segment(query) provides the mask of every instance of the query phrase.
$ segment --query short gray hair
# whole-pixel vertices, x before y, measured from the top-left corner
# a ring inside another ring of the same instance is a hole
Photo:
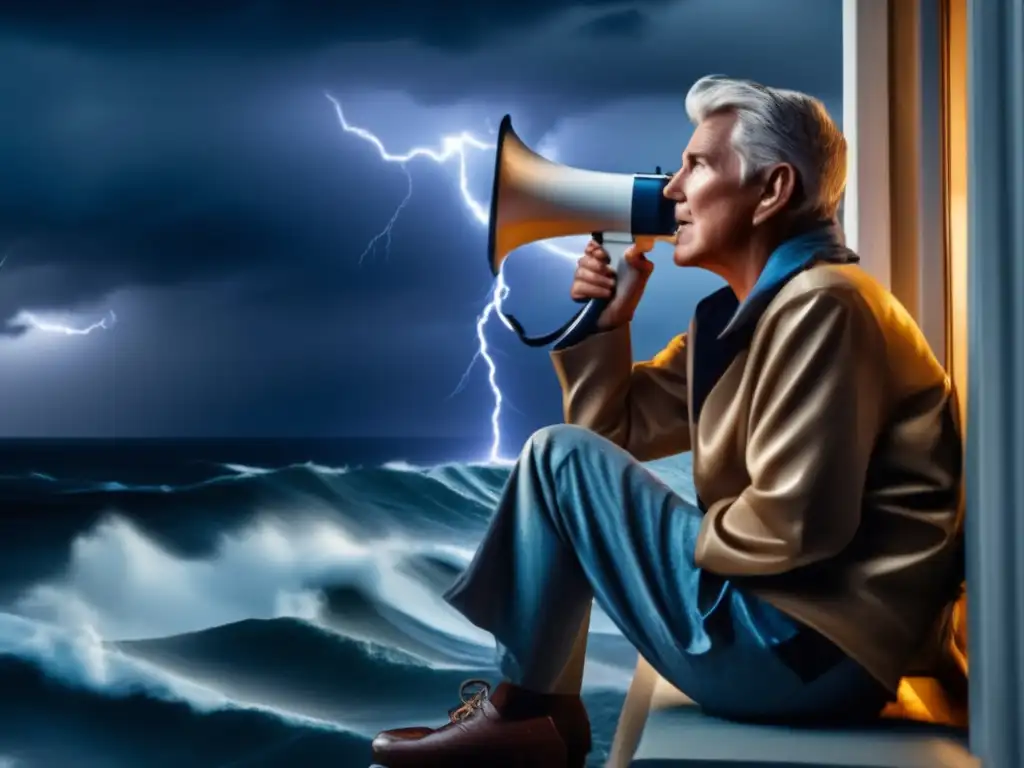
[[[745,181],[770,165],[782,162],[790,163],[797,171],[802,194],[794,203],[794,212],[799,215],[811,215],[824,219],[834,219],[841,202],[846,182],[847,147],[845,138],[828,113],[822,102],[804,93],[768,87],[751,81],[726,78],[721,76],[707,76],[697,81],[686,96],[685,106],[689,119],[696,125],[712,114],[733,111],[738,117],[732,141],[741,161],[741,173]]]

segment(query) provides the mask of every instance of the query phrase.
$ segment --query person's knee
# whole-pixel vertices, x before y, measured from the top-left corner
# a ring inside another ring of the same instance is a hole
[[[585,428],[569,424],[555,424],[540,428],[531,435],[527,442],[527,448],[532,451],[549,452],[561,452],[575,449],[590,442],[596,435]]]
[[[565,461],[584,452],[595,449],[600,445],[602,438],[586,428],[569,424],[557,424],[544,427],[534,432],[528,440],[523,452],[533,459],[538,460],[552,470]]]

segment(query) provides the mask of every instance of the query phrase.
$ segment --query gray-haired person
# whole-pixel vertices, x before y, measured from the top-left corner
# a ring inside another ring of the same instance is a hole
[[[709,712],[727,718],[789,722],[872,717],[893,697],[900,678],[962,580],[961,443],[951,382],[911,316],[888,291],[858,267],[835,224],[846,177],[846,141],[818,99],[733,78],[707,77],[694,84],[685,102],[696,129],[664,194],[677,204],[676,266],[705,268],[721,276],[727,285],[699,302],[690,327],[650,361],[633,363],[629,325],[654,265],[637,246],[626,255],[632,273],[604,311],[594,335],[551,354],[564,394],[565,424],[541,429],[530,438],[516,463],[488,531],[469,567],[445,596],[449,603],[496,638],[504,681],[466,696],[442,727],[387,730],[373,740],[373,760],[386,766],[583,766],[592,741],[580,693],[589,618],[593,599],[661,675]],[[611,297],[615,278],[601,245],[591,242],[580,260],[571,292],[575,299]],[[640,463],[691,450],[697,505],[686,502]]]

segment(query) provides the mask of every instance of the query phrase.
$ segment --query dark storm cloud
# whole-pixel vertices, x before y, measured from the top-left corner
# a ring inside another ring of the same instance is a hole
[[[622,10],[597,17],[581,26],[580,31],[597,39],[614,38],[626,38],[638,35],[644,28],[648,20],[647,16],[635,8]]]
[[[450,0],[438,4],[417,0],[390,0],[356,3],[313,0],[206,0],[186,4],[176,0],[152,0],[142,3],[131,0],[102,0],[98,2],[5,0],[0,13],[0,25],[9,33],[22,33],[47,39],[139,49],[155,45],[214,46],[248,49],[299,49],[346,42],[373,42],[408,40],[444,48],[471,49],[486,44],[488,40],[540,23],[568,7],[598,8],[620,4],[621,0]],[[671,0],[639,0],[644,5],[663,4]]]
[[[324,50],[312,65],[327,81],[341,88],[373,87],[402,89],[425,103],[442,104],[461,99],[490,101],[499,96],[523,100],[552,118],[577,113],[619,99],[672,94],[681,98],[694,79],[711,72],[755,79],[770,85],[781,85],[823,95],[836,92],[841,81],[841,15],[834,4],[817,0],[681,0],[638,8],[633,3],[619,3],[604,9],[578,9],[550,17],[545,24],[504,33],[475,50],[462,52],[419,47],[398,42],[384,45],[334,46]],[[635,37],[594,37],[616,24],[617,15],[624,31],[643,32],[642,41]],[[365,67],[365,61],[379,59],[380,66]]]
[[[400,201],[406,183],[398,172],[388,173],[363,143],[341,135],[323,89],[344,97],[378,89],[403,91],[419,102],[437,105],[472,103],[478,119],[510,110],[532,127],[534,140],[560,120],[617,102],[661,94],[680,100],[691,81],[712,70],[826,94],[838,84],[839,15],[818,0],[774,0],[768,13],[762,0],[651,2],[644,6],[652,21],[644,28],[642,12],[623,3],[477,2],[432,5],[424,3],[137,3],[125,1],[96,3],[8,2],[1,6],[0,96],[5,114],[19,116],[0,131],[0,247],[20,242],[8,270],[17,275],[16,292],[0,283],[0,319],[24,306],[45,308],[95,301],[111,291],[130,286],[165,286],[238,275],[261,284],[305,260],[308,295],[295,285],[296,302],[324,296],[350,271],[360,243],[376,234],[384,222],[370,221],[365,212],[385,213]],[[403,216],[403,226],[436,244],[471,227],[456,205],[417,212],[436,176]],[[433,259],[422,259],[390,278],[389,291],[423,280]],[[610,31],[642,30],[643,40],[601,37]],[[371,114],[376,126],[405,118],[404,114]],[[412,127],[401,135],[401,147],[418,136]]]
[[[557,0],[455,0],[435,4],[406,0],[359,4],[274,0],[188,3],[165,0],[149,3],[115,0],[93,3],[14,1],[0,4],[0,27],[5,38],[61,45],[108,58],[120,67],[149,65],[172,77],[176,68],[217,78],[216,70],[234,66],[242,55],[249,75],[262,80],[302,76],[345,87],[395,87],[428,102],[483,98],[499,93],[558,97],[571,109],[592,99],[683,91],[696,73],[720,71],[817,91],[834,86],[842,19],[833,4],[816,0]],[[640,30],[647,19],[659,28],[640,48],[620,47],[593,37],[614,30],[623,34]]]

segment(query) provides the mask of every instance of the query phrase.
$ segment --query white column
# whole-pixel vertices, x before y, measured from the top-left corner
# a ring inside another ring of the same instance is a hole
[[[891,285],[890,246],[888,58],[888,0],[843,0],[843,128],[848,144],[848,177],[844,208],[844,226],[847,244],[860,255],[863,267],[887,287]]]
[[[971,748],[986,768],[1019,768],[1024,765],[1024,0],[968,0],[968,332],[967,517]]]

